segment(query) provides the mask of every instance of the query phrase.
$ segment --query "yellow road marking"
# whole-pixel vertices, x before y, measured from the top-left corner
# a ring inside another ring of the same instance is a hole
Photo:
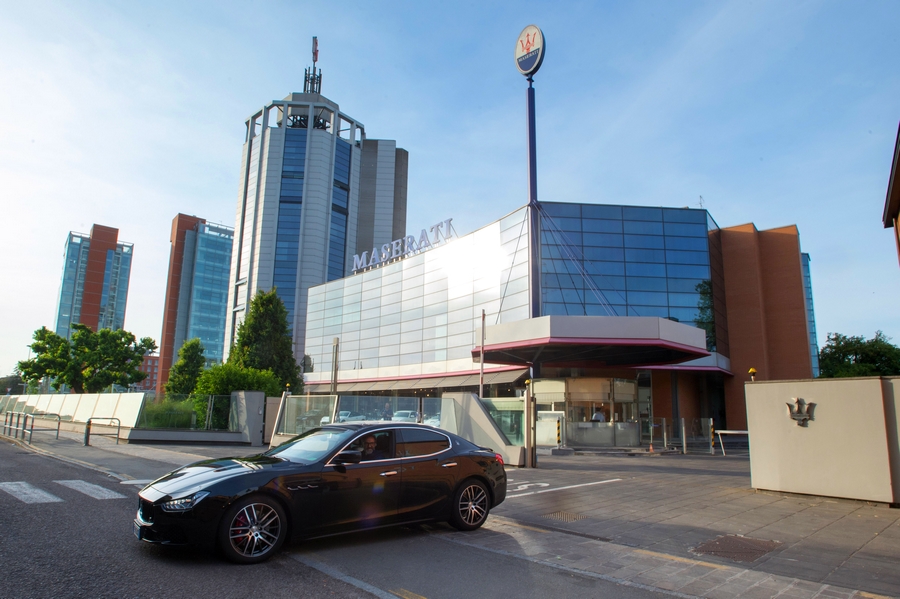
[[[400,589],[396,590],[390,590],[389,592],[403,599],[427,599],[426,597],[413,593],[404,589]]]
[[[728,569],[729,567],[724,565],[707,562],[686,558],[679,557],[653,551],[641,549],[636,549],[634,553],[637,553],[687,564],[700,565],[716,569]]]
[[[863,591],[857,591],[857,594],[861,597],[865,597],[871,599],[890,599],[890,597],[882,595],[871,593]]]

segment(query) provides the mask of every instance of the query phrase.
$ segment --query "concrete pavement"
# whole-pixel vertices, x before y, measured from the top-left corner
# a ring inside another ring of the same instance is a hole
[[[750,488],[749,460],[740,457],[667,455],[658,457],[578,456],[540,456],[539,469],[510,469],[508,500],[496,508],[485,527],[474,533],[458,533],[443,525],[428,526],[429,532],[450,543],[509,555],[563,570],[682,597],[733,597],[834,598],[900,596],[900,511],[886,505],[819,497],[757,492]],[[79,434],[61,432],[59,441],[47,433],[35,435],[31,449],[129,481],[151,480],[183,464],[201,459],[257,453],[261,448],[213,445],[118,445],[108,437],[92,437],[90,447],[84,447]]]

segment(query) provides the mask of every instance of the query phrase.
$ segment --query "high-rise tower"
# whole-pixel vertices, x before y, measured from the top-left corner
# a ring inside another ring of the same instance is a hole
[[[353,256],[358,248],[367,250],[405,235],[408,153],[389,140],[366,140],[364,125],[340,111],[338,104],[321,95],[321,71],[315,72],[317,53],[314,40],[314,67],[307,70],[304,93],[292,93],[282,100],[270,102],[246,121],[246,136],[243,148],[225,331],[225,356],[257,290],[275,287],[286,308],[293,333],[293,351],[298,362],[303,356],[308,287],[343,277],[351,272]]]
[[[199,338],[204,347],[204,355],[208,361],[223,362],[224,333],[233,233],[232,228],[209,223],[198,217],[179,214],[172,220],[170,257],[159,356],[159,374],[156,387],[157,395],[161,394],[168,379],[169,370],[176,361],[181,346],[189,339]]]
[[[55,331],[61,336],[69,338],[73,324],[81,323],[95,331],[105,328],[116,330],[124,328],[124,321],[133,250],[132,243],[118,242],[118,229],[94,224],[89,236],[71,231],[66,242],[64,269],[61,282]]]

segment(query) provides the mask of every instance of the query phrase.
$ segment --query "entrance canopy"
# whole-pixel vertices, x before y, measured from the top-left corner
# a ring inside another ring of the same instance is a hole
[[[348,393],[366,391],[408,390],[437,388],[438,389],[455,388],[479,385],[480,379],[479,373],[449,375],[436,375],[425,378],[409,378],[385,380],[373,380],[357,382],[339,382],[336,390],[340,393]],[[485,372],[483,381],[485,385],[515,382],[529,371],[525,369],[506,370]],[[304,392],[315,393],[327,393],[331,388],[330,382],[322,383],[308,383],[304,385]]]
[[[485,330],[484,355],[485,363],[524,365],[539,364],[562,367],[634,367],[678,363],[710,355],[706,348],[706,333],[702,329],[666,319],[653,317],[549,316],[545,316],[520,321],[487,326]],[[479,360],[483,349],[477,345],[472,351],[473,359]],[[480,343],[481,328],[476,331],[476,343]]]

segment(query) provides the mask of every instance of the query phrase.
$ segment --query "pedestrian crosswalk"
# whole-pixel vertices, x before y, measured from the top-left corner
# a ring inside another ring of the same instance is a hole
[[[50,492],[26,482],[16,481],[18,482],[0,482],[0,490],[25,503],[29,504],[52,503],[63,502],[64,500]],[[127,496],[108,489],[104,487],[81,480],[58,480],[52,482],[99,500],[116,499],[126,499]]]

